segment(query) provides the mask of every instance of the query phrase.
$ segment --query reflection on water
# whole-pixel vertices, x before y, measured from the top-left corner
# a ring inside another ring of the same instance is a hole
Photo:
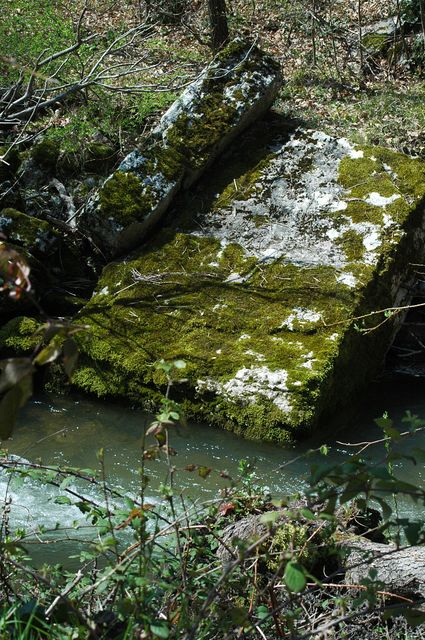
[[[331,447],[330,457],[337,459],[353,450],[335,441],[352,442],[374,439],[382,434],[372,421],[387,410],[398,426],[407,409],[425,420],[425,382],[412,380],[392,380],[373,386],[357,408],[356,415],[339,417],[338,422],[346,421],[345,428],[337,432],[334,424],[329,427],[333,435],[318,436],[291,449],[284,450],[271,445],[246,441],[226,432],[203,425],[171,428],[170,442],[178,452],[173,461],[177,468],[176,482],[189,498],[210,498],[230,482],[220,477],[219,472],[224,471],[235,479],[238,475],[238,464],[242,458],[254,461],[259,482],[268,486],[274,495],[288,494],[301,489],[307,478],[312,458],[305,459],[302,454],[326,441]],[[42,398],[32,402],[23,411],[11,441],[7,443],[10,452],[29,461],[42,460],[44,464],[71,465],[86,468],[98,468],[96,452],[104,447],[107,475],[111,484],[128,493],[137,491],[144,429],[151,419],[146,414],[114,404],[102,403],[85,398]],[[58,490],[53,487],[46,487],[31,479],[9,481],[4,473],[0,481],[0,500],[7,494],[11,507],[11,526],[32,530],[41,524],[48,528],[54,527],[57,522],[71,530],[75,522],[84,523],[84,518],[77,508],[54,503]],[[148,489],[149,497],[154,500],[159,483],[167,478],[165,461],[148,462],[148,473],[151,479]],[[423,484],[423,467],[404,462],[397,471],[404,480]],[[205,479],[183,469],[188,464],[204,465],[215,470]],[[76,480],[75,489],[98,500],[104,499],[99,489],[81,487]],[[414,437],[414,446],[425,447],[425,435],[419,434]],[[406,502],[401,508],[405,515],[412,514],[416,507]],[[412,445],[412,439],[399,445],[406,452]],[[371,447],[369,455],[382,456],[382,451]],[[74,537],[79,533],[72,532],[69,536]]]

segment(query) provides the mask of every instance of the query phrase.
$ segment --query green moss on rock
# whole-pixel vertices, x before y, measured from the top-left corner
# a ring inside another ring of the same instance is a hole
[[[392,42],[393,38],[387,34],[377,33],[372,32],[363,36],[362,41],[362,45],[369,55],[380,55],[384,54],[389,44]]]
[[[117,158],[117,153],[112,145],[99,142],[89,142],[85,149],[84,169],[89,172],[100,174],[105,173],[113,167]]]
[[[91,329],[79,337],[83,361],[72,382],[78,387],[96,394],[125,397],[151,408],[164,384],[155,374],[154,361],[184,359],[188,366],[180,373],[186,381],[174,388],[189,415],[254,439],[273,441],[282,445],[311,432],[323,420],[356,393],[366,381],[378,373],[394,331],[393,321],[371,315],[361,320],[357,317],[392,305],[402,278],[409,277],[408,265],[423,253],[421,232],[425,189],[425,165],[396,153],[372,147],[356,148],[318,134],[304,133],[271,153],[269,139],[260,135],[264,148],[250,163],[243,144],[200,183],[196,197],[191,193],[179,202],[177,226],[163,230],[142,250],[105,268],[94,295],[79,317]],[[289,231],[277,245],[260,245],[276,226],[288,224]],[[317,187],[309,207],[303,197],[316,179]],[[327,164],[323,150],[337,152]],[[317,197],[326,204],[317,209]],[[289,191],[294,199],[285,200]],[[258,225],[259,215],[265,223]]]
[[[216,91],[204,98],[202,102],[202,116],[198,121],[186,114],[180,115],[167,133],[167,153],[175,153],[184,159],[184,165],[193,170],[199,169],[208,161],[211,151],[228,132],[237,117],[237,109],[231,104],[225,104],[222,91]]]
[[[48,138],[46,138],[34,146],[31,151],[31,157],[35,163],[51,171],[55,169],[56,167],[60,152],[60,147],[56,141]]]
[[[32,252],[45,254],[58,239],[58,234],[53,231],[49,223],[34,217],[25,214],[12,208],[7,208],[0,211],[0,230],[8,237],[9,241],[25,248]]]
[[[11,353],[21,355],[31,353],[40,341],[40,335],[36,333],[40,326],[39,322],[33,318],[20,316],[13,319],[0,328],[0,351],[4,354],[9,354]]]
[[[124,226],[136,220],[141,219],[151,211],[153,201],[150,187],[143,188],[141,179],[131,173],[126,173],[117,171],[107,180],[100,192],[99,196],[102,215],[112,218]]]

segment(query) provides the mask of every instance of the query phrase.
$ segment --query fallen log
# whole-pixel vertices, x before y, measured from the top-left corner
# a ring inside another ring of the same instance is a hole
[[[384,544],[373,542],[363,537],[356,537],[340,543],[344,554],[343,566],[345,570],[345,582],[350,585],[359,584],[370,576],[371,569],[376,571],[376,580],[380,582],[383,589],[392,593],[415,598],[420,597],[425,597],[425,546],[411,546],[400,548],[393,544]]]

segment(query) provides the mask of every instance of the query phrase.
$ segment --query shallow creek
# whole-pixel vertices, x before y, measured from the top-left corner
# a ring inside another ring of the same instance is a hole
[[[203,425],[194,424],[171,429],[170,442],[177,452],[173,462],[179,470],[176,475],[176,485],[187,497],[199,500],[214,498],[229,482],[218,475],[223,469],[234,478],[238,478],[238,465],[241,458],[254,461],[259,483],[268,486],[273,496],[286,495],[298,490],[306,483],[309,466],[314,456],[307,458],[301,455],[325,442],[331,447],[329,458],[338,459],[354,450],[335,441],[356,442],[380,437],[381,433],[373,421],[387,410],[399,428],[405,411],[409,410],[425,420],[425,380],[403,379],[384,381],[373,386],[349,417],[345,416],[330,427],[329,433],[302,443],[291,449],[283,450],[271,445],[246,441],[231,434]],[[32,401],[22,412],[12,439],[7,444],[9,452],[30,462],[41,459],[44,464],[71,465],[83,468],[98,468],[96,453],[100,447],[104,447],[107,476],[110,484],[130,494],[138,491],[138,470],[141,466],[142,431],[152,418],[141,412],[110,403],[101,403],[85,398],[43,398]],[[74,532],[73,523],[84,524],[84,517],[76,507],[54,503],[55,498],[65,492],[30,479],[10,481],[3,471],[0,480],[0,500],[11,499],[11,527],[34,531],[41,525],[49,529],[60,523],[61,528],[69,527],[68,536],[76,540],[84,529]],[[77,543],[41,544],[34,535],[29,550],[35,560],[61,561],[74,550]],[[153,501],[159,485],[166,477],[166,467],[163,461],[148,462],[148,473],[151,479],[147,493]],[[425,479],[423,465],[403,462],[396,471],[400,478],[422,485]],[[196,473],[182,470],[188,463],[214,468],[207,478],[203,479]],[[104,501],[100,488],[81,486],[75,481],[75,488],[98,501]],[[425,448],[425,434],[418,434],[398,447],[406,452],[412,445]],[[405,501],[399,506],[403,515],[414,515],[418,507]],[[382,457],[382,450],[372,446],[369,455]],[[48,534],[44,539],[57,538],[59,534]]]

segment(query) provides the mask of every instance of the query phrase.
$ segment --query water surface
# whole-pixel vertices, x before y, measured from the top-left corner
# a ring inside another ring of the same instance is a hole
[[[175,486],[189,499],[200,501],[215,498],[230,482],[219,475],[221,471],[237,479],[240,460],[247,459],[254,463],[259,483],[268,486],[275,497],[291,494],[305,486],[313,457],[303,455],[326,442],[330,447],[329,458],[340,459],[354,450],[338,442],[358,442],[379,438],[383,434],[373,421],[387,411],[399,428],[404,429],[401,421],[407,409],[425,421],[425,380],[391,379],[371,386],[367,395],[363,395],[353,411],[345,412],[333,421],[326,430],[293,448],[281,449],[273,445],[246,441],[231,433],[200,424],[170,428],[170,443],[178,453],[172,460],[176,467]],[[9,452],[32,463],[40,459],[44,464],[71,465],[83,468],[98,468],[97,451],[104,448],[106,472],[109,484],[130,495],[139,490],[139,470],[141,465],[144,430],[153,418],[140,411],[111,403],[100,402],[84,397],[41,397],[34,400],[22,411],[12,439],[6,443]],[[85,530],[75,530],[75,523],[86,524],[78,508],[55,504],[55,498],[64,492],[31,479],[10,481],[4,472],[0,478],[0,500],[10,500],[11,527],[35,531],[41,524],[49,530],[60,523],[61,528],[69,527],[67,535],[74,540]],[[158,500],[158,485],[167,479],[166,461],[150,461],[147,470],[150,480],[147,491],[150,500]],[[403,479],[423,486],[424,470],[421,465],[403,462],[398,464],[397,473]],[[99,488],[83,486],[76,480],[72,486],[100,503],[105,498]],[[418,434],[398,446],[406,453],[412,446],[425,448],[425,434]],[[206,479],[183,469],[190,464],[213,468]],[[417,507],[405,500],[399,507],[404,515],[417,515]],[[57,560],[57,546],[43,547],[43,559]],[[377,459],[382,459],[382,448],[372,447],[367,451]],[[33,543],[38,541],[43,537],[33,536]]]

